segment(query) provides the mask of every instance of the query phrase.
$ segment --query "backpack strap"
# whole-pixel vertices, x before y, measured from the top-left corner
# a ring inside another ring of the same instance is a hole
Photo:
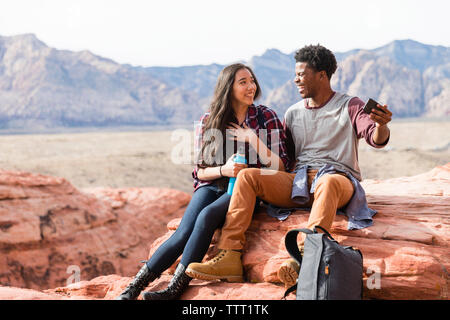
[[[302,258],[302,257],[299,249],[297,243],[297,236],[300,232],[308,234],[313,234],[313,231],[312,231],[308,229],[293,229],[289,231],[288,232],[285,237],[285,245],[288,252],[301,266]]]
[[[314,233],[318,233],[316,229],[319,229],[323,231],[331,240],[336,241],[326,229],[318,225],[314,227]]]
[[[303,282],[296,284],[297,294],[297,300],[315,300],[317,297],[317,283],[318,271],[323,248],[322,238],[326,234],[318,233],[315,228],[313,232],[309,229],[293,229],[288,232],[285,237],[285,245],[288,252],[301,266],[299,274],[299,279],[301,278]],[[304,256],[301,256],[297,243],[297,235],[301,232],[312,236],[305,239],[304,252]],[[296,289],[292,287],[285,292],[286,295]]]
[[[292,292],[294,292],[297,288],[297,283],[294,284],[294,285],[288,288],[285,292],[283,297],[281,298],[284,300],[286,299],[287,295],[291,293]]]
[[[302,232],[308,234],[312,234],[313,232],[311,230],[307,229],[293,229],[289,231],[288,232],[285,237],[285,245],[288,252],[301,266],[302,258],[302,257],[299,249],[297,243],[297,239],[298,233]],[[296,283],[285,291],[284,295],[281,299],[285,299],[288,294],[296,290],[297,288],[297,283]]]

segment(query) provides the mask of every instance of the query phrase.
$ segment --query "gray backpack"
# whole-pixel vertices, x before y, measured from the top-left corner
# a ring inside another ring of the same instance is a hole
[[[286,248],[289,253],[301,266],[297,282],[297,284],[286,290],[284,297],[292,291],[297,290],[296,295],[296,300],[355,300],[362,299],[363,287],[363,257],[361,251],[350,246],[341,246],[337,241],[333,239],[329,232],[320,226],[316,226],[313,231],[306,229],[295,229],[291,230],[286,234],[285,241]],[[297,243],[297,236],[300,231],[306,234],[303,257],[300,252]],[[318,233],[316,228],[320,229],[325,233]]]

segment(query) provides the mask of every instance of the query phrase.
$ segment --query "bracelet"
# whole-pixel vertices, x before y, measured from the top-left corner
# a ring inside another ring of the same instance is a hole
[[[221,171],[222,166],[219,166],[219,168],[220,176],[223,177],[223,175]]]

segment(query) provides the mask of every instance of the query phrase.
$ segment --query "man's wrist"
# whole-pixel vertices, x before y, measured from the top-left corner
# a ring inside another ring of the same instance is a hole
[[[387,128],[387,123],[383,124],[381,124],[377,122],[375,122],[376,126],[376,128],[381,128],[379,129]]]
[[[385,145],[388,140],[390,136],[390,131],[386,123],[383,125],[377,126],[373,135],[372,136],[372,140],[374,144],[379,145]]]

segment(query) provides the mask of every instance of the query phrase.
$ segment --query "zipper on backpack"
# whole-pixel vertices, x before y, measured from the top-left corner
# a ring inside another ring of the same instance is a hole
[[[324,295],[327,300],[329,299],[329,294],[330,290],[329,285],[330,287],[330,279],[329,272],[330,272],[329,268],[329,264],[326,264],[324,270],[324,274],[326,275],[325,286],[325,290]]]

